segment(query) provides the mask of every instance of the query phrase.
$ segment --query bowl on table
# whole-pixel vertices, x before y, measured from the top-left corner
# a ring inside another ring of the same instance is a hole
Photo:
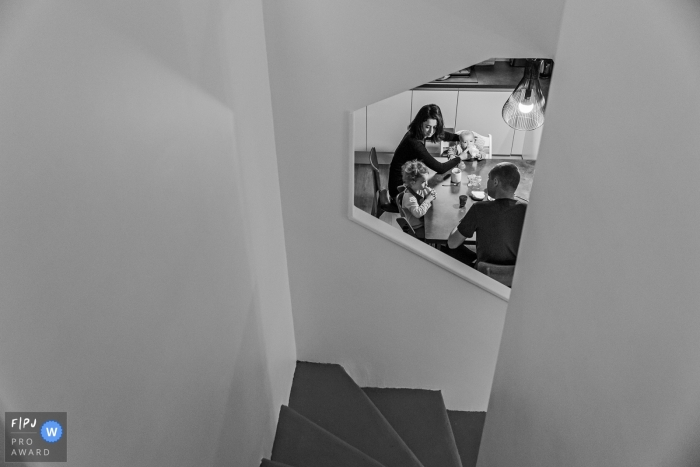
[[[479,201],[483,201],[485,198],[486,200],[486,193],[483,191],[472,191],[470,194],[470,195],[474,200]]]

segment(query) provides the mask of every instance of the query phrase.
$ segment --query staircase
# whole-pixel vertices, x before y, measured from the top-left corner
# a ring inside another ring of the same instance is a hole
[[[271,459],[263,459],[260,467],[475,467],[485,416],[484,412],[447,411],[440,391],[409,389],[377,388],[360,388],[340,365],[297,362],[290,398],[289,407],[282,406],[279,418]]]

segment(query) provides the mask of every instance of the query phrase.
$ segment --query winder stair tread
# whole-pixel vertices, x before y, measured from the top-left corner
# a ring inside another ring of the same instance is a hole
[[[288,464],[272,461],[268,459],[262,459],[262,461],[260,465],[260,467],[295,467]]]
[[[289,407],[282,406],[280,413],[271,459],[277,466],[282,465],[312,467],[385,467],[378,462],[312,422]]]
[[[339,364],[322,364],[299,361],[297,364],[291,391],[289,407],[319,426],[359,450],[386,467],[423,467],[419,460],[396,431],[362,390]]]
[[[393,388],[363,388],[365,392],[425,467],[462,467],[459,454],[442,395],[440,391],[417,389]]]

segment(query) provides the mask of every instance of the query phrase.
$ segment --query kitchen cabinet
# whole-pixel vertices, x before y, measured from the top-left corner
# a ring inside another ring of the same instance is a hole
[[[541,127],[535,130],[525,132],[525,136],[523,145],[523,149],[522,153],[523,159],[529,159],[533,160],[537,159],[543,127],[542,125]]]
[[[412,118],[411,111],[412,95],[412,91],[406,91],[399,94],[367,106],[366,116],[367,126],[367,150],[375,147],[378,152],[393,152],[400,142],[403,137]]]
[[[354,151],[367,151],[367,117],[366,119],[367,107],[360,108],[353,113],[354,127]]]
[[[517,131],[509,127],[502,118],[502,108],[512,91],[459,91],[455,130],[471,130],[481,134],[491,134],[493,138],[493,145],[492,154],[499,155],[521,154],[526,131]]]
[[[458,90],[413,90],[412,103],[411,120],[417,113],[422,106],[429,104],[435,104],[439,106],[443,115],[444,127],[449,128],[455,128],[456,117],[458,101]]]

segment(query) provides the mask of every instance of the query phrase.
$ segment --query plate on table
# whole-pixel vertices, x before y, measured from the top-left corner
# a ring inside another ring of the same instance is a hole
[[[486,193],[483,191],[472,191],[470,195],[472,198],[473,199],[477,201],[483,201],[485,198],[486,200]]]
[[[486,200],[490,201],[494,201],[495,199],[489,196],[483,191],[472,191],[470,195],[474,200],[478,201],[482,201]]]

